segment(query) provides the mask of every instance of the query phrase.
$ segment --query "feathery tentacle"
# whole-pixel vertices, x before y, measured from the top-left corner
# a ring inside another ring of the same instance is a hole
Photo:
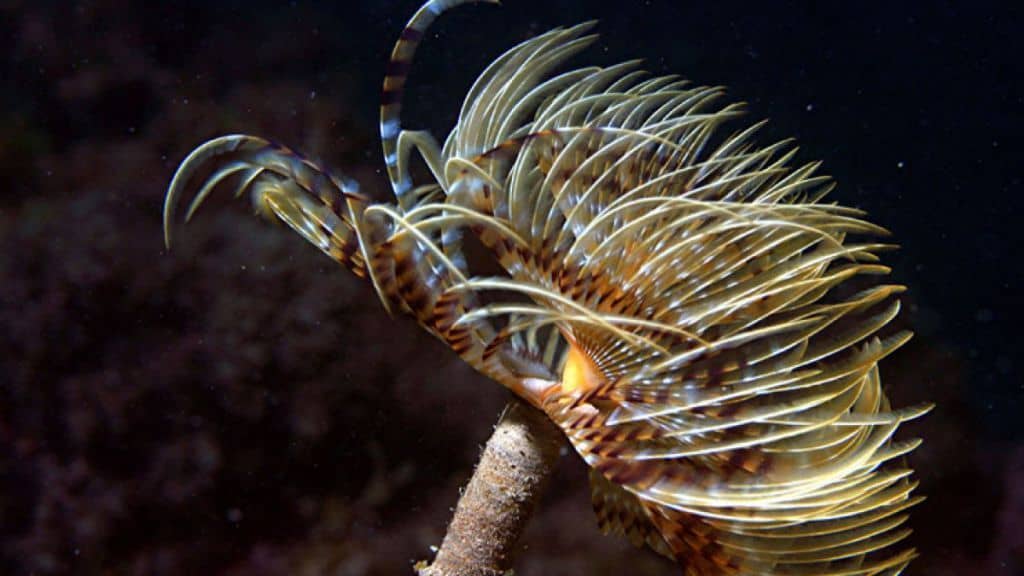
[[[415,52],[430,25],[444,12],[460,5],[475,2],[499,4],[499,0],[428,0],[409,20],[393,48],[386,72],[381,95],[380,118],[380,131],[383,155],[392,189],[402,209],[408,207],[406,196],[413,188],[407,168],[407,149],[400,145],[400,138],[403,132],[400,119],[404,89]],[[429,161],[440,153],[432,139],[413,138],[410,143],[422,150]]]

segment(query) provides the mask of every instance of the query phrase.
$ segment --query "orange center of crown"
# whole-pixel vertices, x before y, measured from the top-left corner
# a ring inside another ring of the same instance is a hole
[[[563,393],[580,393],[585,392],[599,385],[603,379],[597,367],[583,351],[578,348],[575,344],[571,344],[562,372],[561,385]]]

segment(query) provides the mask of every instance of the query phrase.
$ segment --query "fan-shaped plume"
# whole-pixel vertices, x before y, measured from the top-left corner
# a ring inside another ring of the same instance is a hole
[[[795,150],[785,142],[759,147],[753,141],[760,124],[730,130],[742,106],[721,103],[723,90],[641,73],[636,62],[563,71],[566,61],[594,41],[590,23],[545,33],[508,50],[481,74],[464,101],[457,124],[441,147],[425,132],[401,132],[398,116],[406,74],[419,39],[438,13],[465,2],[433,0],[414,15],[393,51],[382,98],[381,127],[385,162],[398,205],[370,205],[347,179],[336,178],[293,152],[255,137],[229,136],[206,143],[186,159],[171,185],[164,213],[169,243],[176,202],[191,180],[206,165],[214,166],[188,210],[188,216],[215,188],[233,181],[236,196],[248,191],[258,211],[281,219],[316,246],[361,276],[369,276],[387,308],[411,314],[465,360],[548,414],[592,469],[593,499],[601,527],[677,560],[687,575],[868,575],[901,573],[916,552],[893,547],[910,532],[904,526],[915,485],[902,459],[918,442],[893,440],[898,424],[927,412],[928,406],[893,409],[882,391],[878,364],[911,336],[885,328],[898,312],[901,286],[886,284],[878,255],[891,247],[870,239],[888,234],[856,210],[823,201],[833,184],[812,165],[792,166]],[[476,236],[506,272],[498,277],[476,274],[461,248],[465,233]],[[433,180],[415,186],[408,170],[412,150],[420,151]]]

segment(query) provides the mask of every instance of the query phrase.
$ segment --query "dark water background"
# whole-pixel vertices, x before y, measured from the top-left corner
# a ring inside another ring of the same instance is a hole
[[[241,205],[206,209],[170,256],[161,249],[160,206],[174,167],[192,147],[217,134],[243,132],[273,137],[357,178],[370,193],[385,198],[375,119],[381,73],[392,42],[418,2],[0,2],[0,573],[7,574],[408,574],[410,561],[428,556],[506,396],[407,321],[387,319],[370,290],[286,231],[255,221]],[[911,459],[928,500],[912,515],[913,543],[922,553],[909,575],[1012,575],[1024,574],[1024,411],[1019,307],[1024,123],[1021,7],[981,2],[754,3],[506,0],[504,7],[471,6],[445,16],[420,49],[407,98],[405,125],[446,133],[473,78],[503,49],[553,26],[598,18],[603,39],[575,62],[609,63],[642,56],[651,70],[729,86],[732,97],[749,102],[752,118],[772,117],[763,139],[796,136],[806,159],[819,159],[840,184],[832,198],[867,209],[904,247],[887,258],[896,280],[909,286],[901,321],[918,336],[883,366],[884,382],[898,405],[933,400],[939,408],[902,432],[927,439]],[[517,574],[674,574],[652,555],[599,535],[591,519],[583,465],[568,457],[526,538]]]

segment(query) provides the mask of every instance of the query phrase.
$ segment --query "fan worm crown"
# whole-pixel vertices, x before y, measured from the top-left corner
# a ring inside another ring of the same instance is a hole
[[[483,71],[464,99],[457,123],[441,144],[428,133],[401,129],[401,96],[416,48],[437,15],[466,1],[432,0],[415,13],[394,47],[383,86],[380,122],[384,161],[396,204],[371,204],[346,177],[331,173],[287,148],[253,136],[225,136],[203,145],[184,160],[168,191],[164,217],[169,244],[176,206],[202,168],[214,167],[190,203],[186,218],[217,188],[232,186],[236,196],[248,194],[259,213],[281,220],[339,263],[371,281],[388,310],[409,314],[471,365],[541,409],[556,423],[591,469],[592,498],[602,530],[629,538],[677,561],[688,576],[900,574],[917,552],[896,545],[907,536],[907,509],[918,501],[904,457],[918,442],[893,440],[899,424],[927,412],[928,406],[893,408],[883,392],[879,363],[911,336],[886,327],[899,311],[899,286],[885,282],[885,230],[865,220],[863,212],[824,200],[834,184],[813,165],[793,165],[794,149],[787,141],[759,147],[754,140],[761,123],[738,124],[742,106],[723,102],[723,89],[644,74],[636,61],[605,67],[567,68],[565,62],[595,41],[591,23],[548,31],[505,52]],[[484,246],[504,272],[488,276],[465,255],[467,238]],[[414,182],[408,169],[415,152],[431,173],[425,182]]]

